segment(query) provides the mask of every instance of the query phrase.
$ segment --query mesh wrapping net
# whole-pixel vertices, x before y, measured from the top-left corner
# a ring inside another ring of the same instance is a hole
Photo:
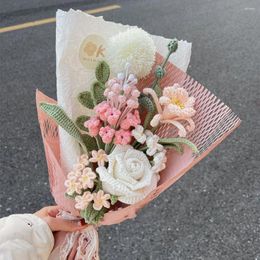
[[[135,217],[138,210],[143,207],[174,183],[184,174],[204,157],[230,134],[240,124],[240,120],[231,110],[231,109],[222,102],[207,89],[188,75],[180,70],[172,64],[168,63],[166,68],[167,74],[160,82],[161,87],[169,86],[178,83],[187,90],[190,95],[196,97],[195,108],[197,112],[193,119],[195,123],[196,127],[194,131],[188,134],[187,138],[195,144],[200,152],[195,158],[190,149],[185,148],[184,153],[180,155],[173,151],[169,151],[167,155],[168,159],[166,169],[160,173],[161,178],[156,189],[152,192],[143,200],[136,204],[120,208],[114,211],[110,211],[106,213],[101,225],[109,225],[119,223],[127,219]],[[74,208],[74,202],[64,196],[65,190],[64,183],[67,173],[63,171],[60,163],[59,138],[59,133],[57,124],[38,108],[40,102],[56,103],[56,101],[48,97],[38,90],[36,95],[38,115],[45,151],[48,169],[50,185],[52,194],[57,204],[74,215],[78,215],[78,213]],[[172,137],[178,135],[176,130],[171,124],[164,124],[158,129],[157,134],[161,137]],[[150,86],[154,78],[152,74],[139,82],[139,89]],[[162,63],[163,58],[157,53],[156,60],[157,65]]]

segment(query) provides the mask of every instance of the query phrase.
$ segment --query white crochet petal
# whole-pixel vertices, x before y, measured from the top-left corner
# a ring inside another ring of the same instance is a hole
[[[152,178],[152,181],[150,185],[145,188],[135,192],[135,195],[131,196],[121,196],[117,199],[123,203],[132,205],[142,200],[143,199],[152,191],[157,187],[157,183],[158,177],[157,179],[157,174],[154,174]]]
[[[132,195],[131,191],[124,185],[110,175],[105,167],[99,167],[95,170],[99,173],[100,179],[102,183],[102,187],[105,192],[118,196],[125,195]]]

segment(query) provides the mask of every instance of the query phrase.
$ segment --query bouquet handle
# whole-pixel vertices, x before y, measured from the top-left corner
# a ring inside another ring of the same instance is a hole
[[[87,228],[81,231],[71,232],[57,232],[55,235],[55,245],[53,250],[48,260],[87,260],[99,260],[99,244],[98,233],[96,227],[90,224]],[[65,219],[73,221],[74,220],[78,220],[78,218],[71,215],[66,212],[62,211],[57,217],[61,217]]]

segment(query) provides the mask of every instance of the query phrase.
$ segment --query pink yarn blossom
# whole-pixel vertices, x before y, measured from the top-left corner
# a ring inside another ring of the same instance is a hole
[[[135,98],[138,98],[140,95],[140,91],[139,91],[136,89],[135,89],[131,92],[131,96]]]
[[[125,145],[130,143],[131,141],[131,137],[132,135],[130,131],[126,131],[126,130],[121,129],[118,131],[116,131],[115,136],[115,144]]]
[[[98,115],[102,121],[106,121],[107,119],[106,114],[107,110],[111,109],[110,108],[110,105],[105,101],[103,101],[94,108],[95,111]]]
[[[105,89],[104,94],[108,99],[108,103],[117,108],[118,108],[119,105],[121,109],[123,104],[124,106],[127,101],[127,106],[133,109],[137,108],[138,106],[138,98],[140,94],[140,91],[136,88],[137,81],[136,77],[132,74],[128,75],[128,73],[124,74],[125,73],[119,73],[117,78],[110,79],[107,84],[107,88]]]
[[[107,110],[106,114],[107,120],[110,125],[116,125],[117,122],[121,114],[121,111],[115,108],[111,108]]]
[[[140,116],[138,110],[135,110],[134,113],[128,113],[126,118],[122,121],[120,125],[122,129],[127,130],[132,126],[133,127],[135,127],[141,123]]]
[[[98,117],[94,116],[95,117],[92,117],[84,123],[84,125],[89,131],[89,135],[92,136],[97,136],[99,132],[101,126],[101,122]]]
[[[127,105],[128,107],[134,109],[138,108],[139,105],[138,100],[138,99],[133,97],[129,99],[128,98]]]
[[[116,83],[114,83],[111,88],[112,91],[116,94],[120,94],[121,90],[121,88],[120,84]]]
[[[140,114],[139,116],[139,111],[137,110],[135,110],[133,114],[128,114],[127,117],[130,122],[131,126],[135,127],[139,124],[141,123]]]
[[[105,126],[107,127],[101,127],[100,132],[99,130],[99,134],[101,137],[103,142],[107,144],[110,143],[111,143],[115,133],[115,130],[109,126]]]

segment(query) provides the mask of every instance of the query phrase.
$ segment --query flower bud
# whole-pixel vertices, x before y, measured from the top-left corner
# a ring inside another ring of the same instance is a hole
[[[178,47],[178,40],[176,39],[174,39],[170,41],[168,45],[168,49],[170,53],[172,53],[176,52],[176,51]]]
[[[164,74],[165,76],[165,71],[161,66],[157,66],[156,71],[155,69],[155,74],[156,78],[160,79],[163,78]]]

